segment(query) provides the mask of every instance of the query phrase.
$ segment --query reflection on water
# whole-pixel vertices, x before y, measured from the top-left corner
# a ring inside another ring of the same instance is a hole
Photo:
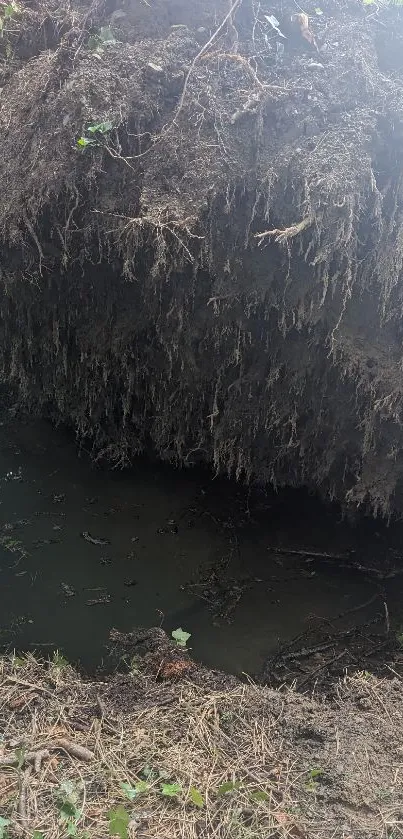
[[[354,528],[303,491],[259,498],[259,504],[248,510],[248,498],[229,482],[211,480],[206,472],[183,472],[140,461],[127,473],[95,470],[85,458],[79,459],[70,440],[43,422],[25,424],[3,425],[0,429],[0,571],[1,593],[0,643],[9,648],[50,650],[58,647],[68,659],[91,671],[108,662],[105,647],[111,627],[127,632],[135,626],[161,625],[169,631],[180,626],[193,634],[190,643],[195,657],[211,666],[238,673],[258,674],[268,653],[304,630],[312,616],[331,618],[370,599],[378,584],[357,572],[340,571],[335,562],[309,563],[303,557],[276,555],[267,546],[299,547],[338,553],[354,549],[375,558],[401,541],[401,525],[388,530],[369,520]],[[401,593],[394,580],[387,595],[391,616],[399,624]],[[374,605],[357,613],[355,619],[365,620]]]

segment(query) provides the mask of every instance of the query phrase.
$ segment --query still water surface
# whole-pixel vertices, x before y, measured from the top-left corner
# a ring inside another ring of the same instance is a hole
[[[108,664],[107,642],[111,627],[127,632],[136,626],[161,625],[169,632],[180,626],[192,633],[191,644],[194,657],[213,667],[236,673],[258,674],[268,654],[306,629],[312,615],[330,619],[370,599],[379,585],[357,572],[341,572],[333,562],[308,563],[302,558],[275,554],[267,548],[278,546],[331,552],[358,551],[360,558],[377,558],[403,543],[401,524],[388,529],[368,520],[355,527],[341,521],[338,513],[303,492],[262,496],[250,511],[246,496],[229,482],[212,479],[207,473],[180,471],[140,461],[128,472],[109,472],[93,468],[85,456],[79,458],[70,439],[44,422],[3,424],[0,428],[0,645],[9,649],[37,649],[46,654],[55,648],[90,672]],[[211,593],[205,581],[214,567],[221,569],[221,616],[212,608]],[[393,580],[386,593],[392,620],[399,626],[403,588]],[[368,618],[368,609],[358,611],[359,621]]]

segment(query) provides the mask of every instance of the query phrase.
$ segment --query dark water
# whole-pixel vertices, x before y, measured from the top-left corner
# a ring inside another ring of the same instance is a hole
[[[261,496],[248,508],[248,497],[229,482],[212,480],[205,472],[178,472],[170,468],[139,462],[129,473],[95,470],[84,456],[80,460],[72,443],[64,435],[41,422],[0,426],[0,576],[1,590],[0,645],[9,649],[40,649],[47,655],[54,647],[89,671],[108,664],[106,645],[111,627],[127,632],[135,626],[161,625],[169,632],[180,626],[193,634],[190,643],[195,657],[211,666],[234,672],[259,673],[267,654],[305,630],[312,616],[332,618],[367,601],[379,590],[379,583],[358,572],[340,570],[335,562],[308,562],[302,557],[277,555],[267,548],[278,546],[332,552],[356,551],[360,558],[371,562],[387,556],[402,543],[403,529],[400,524],[388,529],[370,520],[354,527],[340,520],[339,514],[303,492]],[[403,622],[401,578],[397,578],[384,587],[392,623],[398,629]],[[205,579],[211,577],[211,568],[218,569],[220,580],[218,606]],[[357,611],[354,620],[367,620],[376,605]],[[105,545],[91,544],[81,534],[109,542]]]

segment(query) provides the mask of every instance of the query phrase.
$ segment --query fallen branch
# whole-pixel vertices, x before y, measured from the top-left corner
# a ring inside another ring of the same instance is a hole
[[[76,743],[67,740],[63,738],[56,740],[54,747],[52,748],[58,749],[62,749],[72,756],[76,758],[85,762],[89,762],[94,759],[95,755],[91,751],[84,747]]]
[[[31,768],[28,768],[23,774],[21,778],[20,785],[20,790],[17,809],[19,815],[21,820],[26,821],[29,815],[28,810],[27,795],[29,788],[29,780],[31,773]]]
[[[26,752],[23,756],[15,754],[13,755],[0,757],[0,767],[10,767],[22,765],[23,766],[27,763],[33,763],[35,774],[40,771],[42,761],[50,756],[51,751],[60,750],[65,751],[71,756],[85,762],[89,762],[95,759],[94,754],[87,748],[64,738],[61,738],[56,741],[48,743],[45,748]]]
[[[290,549],[272,546],[268,546],[267,550],[277,554],[286,555],[297,556],[305,558],[326,559],[330,559],[339,561],[342,560],[348,560],[350,556],[350,553],[339,554],[335,554],[324,552],[305,550]]]

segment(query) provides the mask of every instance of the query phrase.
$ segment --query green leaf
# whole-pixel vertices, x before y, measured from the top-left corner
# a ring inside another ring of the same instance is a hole
[[[171,632],[172,637],[177,643],[181,647],[186,647],[187,642],[192,635],[181,628],[179,628]]]
[[[44,834],[40,831],[35,830],[33,834],[32,839],[45,839],[44,836]]]
[[[108,811],[109,829],[109,834],[113,836],[117,835],[122,839],[128,839],[128,827],[130,820],[130,816],[126,809],[120,805],[115,809]]]
[[[254,801],[261,802],[267,802],[271,800],[269,795],[265,792],[260,790],[257,790],[253,792],[251,796]]]
[[[161,795],[168,797],[175,797],[181,793],[181,785],[177,783],[165,783],[161,785]]]
[[[218,788],[217,793],[220,796],[232,791],[236,791],[240,789],[241,788],[241,784],[240,782],[236,782],[228,781],[229,782],[225,782]]]
[[[53,655],[52,664],[56,667],[62,670],[69,666],[69,662],[57,649]]]
[[[94,145],[96,144],[94,140],[89,139],[85,137],[80,137],[77,141],[77,146],[84,148],[90,145]]]
[[[67,826],[67,836],[70,837],[75,837],[77,834],[77,825],[75,821],[74,820],[70,820]]]
[[[107,133],[112,130],[113,126],[111,121],[108,120],[103,122],[88,126],[87,131],[92,134],[99,133],[103,134]]]
[[[133,800],[139,795],[143,794],[149,790],[149,784],[145,781],[139,781],[133,787],[130,783],[124,782],[120,785],[122,790],[129,800]]]
[[[362,0],[363,4],[364,5],[368,5],[366,6],[373,5],[375,2],[375,0]]]
[[[323,12],[321,8],[320,7],[316,7],[318,8],[315,8],[315,11],[316,15],[320,16],[323,15]]]
[[[77,819],[79,815],[79,812],[74,804],[69,801],[65,801],[61,806],[59,811],[61,819],[64,821],[68,821]]]
[[[192,786],[189,791],[189,795],[191,800],[194,805],[200,808],[204,806],[205,801],[202,795],[198,789]]]
[[[136,788],[132,786],[128,783],[127,782],[123,782],[122,784],[121,782],[121,788],[124,793],[129,800],[133,800],[137,796],[137,792]]]
[[[148,791],[149,789],[149,784],[145,781],[140,781],[136,783],[135,788],[137,794],[142,794]]]
[[[103,44],[107,45],[108,44],[114,44],[116,43],[116,39],[110,27],[101,27],[99,35],[99,37],[102,43]]]
[[[314,779],[323,775],[324,770],[319,768],[320,769],[311,769],[309,773],[312,780],[313,779]]]
[[[6,839],[7,833],[6,834],[6,829],[10,822],[9,820],[1,816],[0,817],[0,839]]]

